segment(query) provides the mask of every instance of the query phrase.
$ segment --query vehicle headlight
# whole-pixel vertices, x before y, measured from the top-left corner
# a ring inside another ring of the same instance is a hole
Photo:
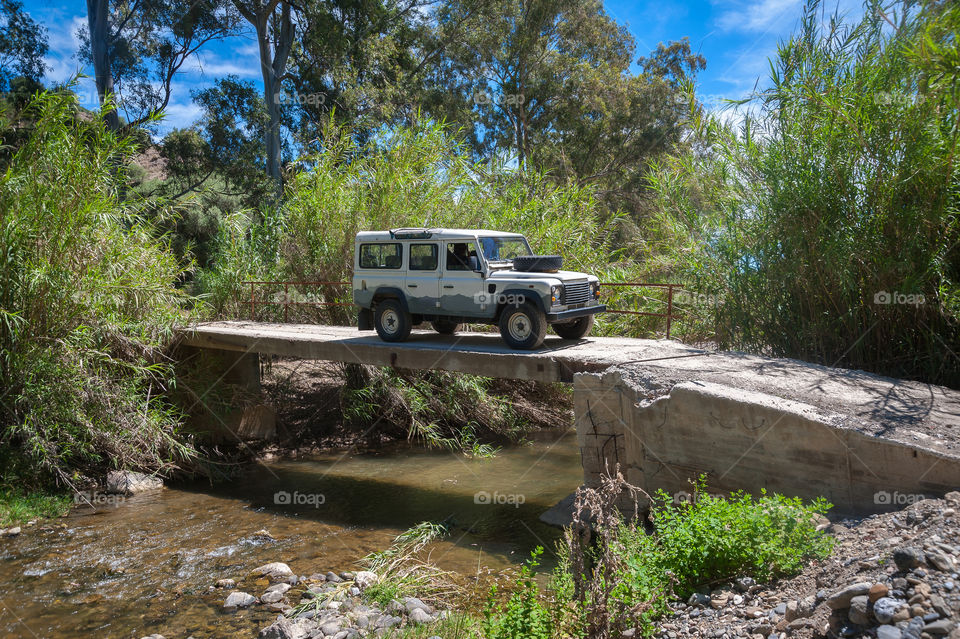
[[[558,305],[562,303],[563,293],[563,285],[555,285],[551,287],[552,305]]]

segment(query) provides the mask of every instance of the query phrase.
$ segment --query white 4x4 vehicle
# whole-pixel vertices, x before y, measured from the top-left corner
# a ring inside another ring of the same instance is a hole
[[[352,286],[354,301],[360,307],[359,330],[375,328],[381,339],[391,342],[407,339],[413,325],[428,321],[441,334],[454,334],[461,323],[482,323],[498,325],[504,341],[514,349],[535,349],[543,343],[548,323],[562,339],[576,340],[588,335],[594,321],[594,315],[606,309],[599,302],[599,280],[593,275],[559,270],[563,259],[559,256],[534,256],[525,237],[519,234],[482,230],[404,228],[388,231],[361,232],[356,235]]]

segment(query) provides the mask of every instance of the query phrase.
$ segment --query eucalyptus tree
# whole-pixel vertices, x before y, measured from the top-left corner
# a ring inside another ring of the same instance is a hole
[[[0,91],[10,90],[12,80],[17,77],[24,77],[38,83],[46,69],[43,59],[48,50],[48,42],[45,28],[37,23],[23,9],[22,3],[15,0],[0,0]]]
[[[79,33],[81,41],[80,58],[92,64],[101,107],[106,107],[103,118],[110,129],[120,129],[120,109],[129,127],[141,126],[169,105],[174,78],[201,48],[211,42],[235,34],[240,23],[232,4],[224,0],[198,0],[185,3],[171,0],[87,0],[88,17],[87,24]],[[112,94],[116,103],[110,106],[106,101]]]

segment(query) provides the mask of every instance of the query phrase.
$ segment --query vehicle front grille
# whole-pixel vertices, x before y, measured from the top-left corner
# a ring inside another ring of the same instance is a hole
[[[583,304],[589,300],[591,295],[591,289],[588,281],[587,282],[577,283],[566,284],[564,287],[563,304],[568,305]]]

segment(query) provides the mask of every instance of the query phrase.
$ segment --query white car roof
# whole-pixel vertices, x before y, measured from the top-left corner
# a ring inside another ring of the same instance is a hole
[[[387,241],[396,239],[393,233],[402,232],[415,233],[419,231],[430,233],[430,238],[413,237],[400,239],[423,239],[438,240],[473,239],[479,236],[490,236],[514,238],[522,238],[523,234],[481,229],[421,228],[399,228],[386,231],[365,231],[357,233],[356,242],[381,241]]]

